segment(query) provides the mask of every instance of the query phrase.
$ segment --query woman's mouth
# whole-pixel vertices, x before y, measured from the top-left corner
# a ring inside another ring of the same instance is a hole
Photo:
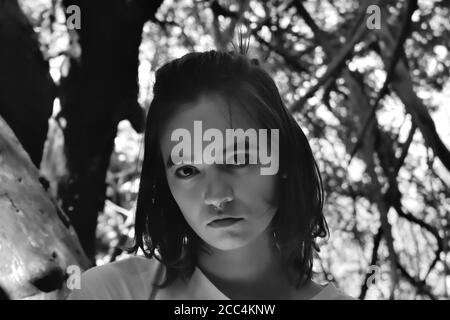
[[[230,226],[235,224],[244,219],[242,218],[226,218],[222,219],[217,219],[209,223],[208,222],[208,226],[215,228],[221,228]]]

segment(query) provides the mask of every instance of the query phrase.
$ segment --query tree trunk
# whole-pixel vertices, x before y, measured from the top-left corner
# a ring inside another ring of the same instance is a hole
[[[69,291],[66,285],[67,267],[73,265],[78,266],[81,271],[90,266],[88,259],[83,253],[79,242],[69,220],[60,209],[55,206],[39,182],[39,173],[5,121],[0,116],[0,269],[0,288],[12,299],[55,299],[65,297]]]
[[[143,131],[144,117],[143,109],[137,104],[138,84],[138,57],[143,24],[155,13],[162,1],[136,0],[132,1],[118,0],[99,0],[95,1],[69,0],[64,2],[64,6],[77,5],[81,8],[81,28],[78,32],[82,52],[80,61],[73,59],[68,77],[62,80],[61,103],[62,110],[61,114],[66,120],[67,125],[64,129],[64,151],[67,162],[67,175],[59,183],[58,192],[64,210],[70,216],[85,251],[91,260],[95,258],[95,238],[98,214],[103,210],[106,189],[105,178],[119,121],[128,118],[137,131]]]
[[[54,84],[50,76],[48,63],[44,60],[40,51],[37,39],[32,27],[19,6],[16,0],[0,0],[0,114],[11,128],[29,155],[35,166],[39,167],[41,160],[48,127],[48,120],[52,113],[53,101],[56,93]]]

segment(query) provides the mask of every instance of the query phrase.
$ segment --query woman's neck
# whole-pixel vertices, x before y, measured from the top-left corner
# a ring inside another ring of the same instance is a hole
[[[225,251],[209,247],[211,254],[201,252],[198,257],[198,266],[207,277],[221,290],[225,293],[232,296],[234,292],[251,295],[255,291],[273,292],[284,289],[289,286],[286,272],[283,270],[280,256],[278,252],[272,248],[272,238],[269,233],[264,233],[244,247],[238,249]]]
[[[273,239],[270,233],[265,233],[244,247],[239,249],[226,251],[220,250],[210,247],[210,255],[202,251],[198,257],[197,264],[200,269],[219,290],[231,299],[263,299],[267,300],[278,299],[293,299],[298,300],[309,299],[319,293],[323,287],[309,279],[298,288],[290,282],[288,274],[288,268],[283,265],[279,252],[273,248]]]

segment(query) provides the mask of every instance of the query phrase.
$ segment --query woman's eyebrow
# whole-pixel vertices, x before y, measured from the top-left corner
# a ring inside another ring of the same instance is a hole
[[[172,157],[170,154],[166,162],[166,167],[170,169],[171,167],[175,166],[175,164],[172,159]],[[185,162],[190,162],[190,158],[183,158],[181,162],[177,164],[179,164]],[[190,153],[186,154],[189,155],[189,154]]]

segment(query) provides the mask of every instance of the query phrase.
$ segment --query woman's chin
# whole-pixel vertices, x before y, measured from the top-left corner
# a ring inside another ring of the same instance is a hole
[[[217,250],[225,251],[229,251],[239,249],[243,247],[248,243],[242,239],[230,238],[219,238],[209,242],[209,246],[210,246]]]

